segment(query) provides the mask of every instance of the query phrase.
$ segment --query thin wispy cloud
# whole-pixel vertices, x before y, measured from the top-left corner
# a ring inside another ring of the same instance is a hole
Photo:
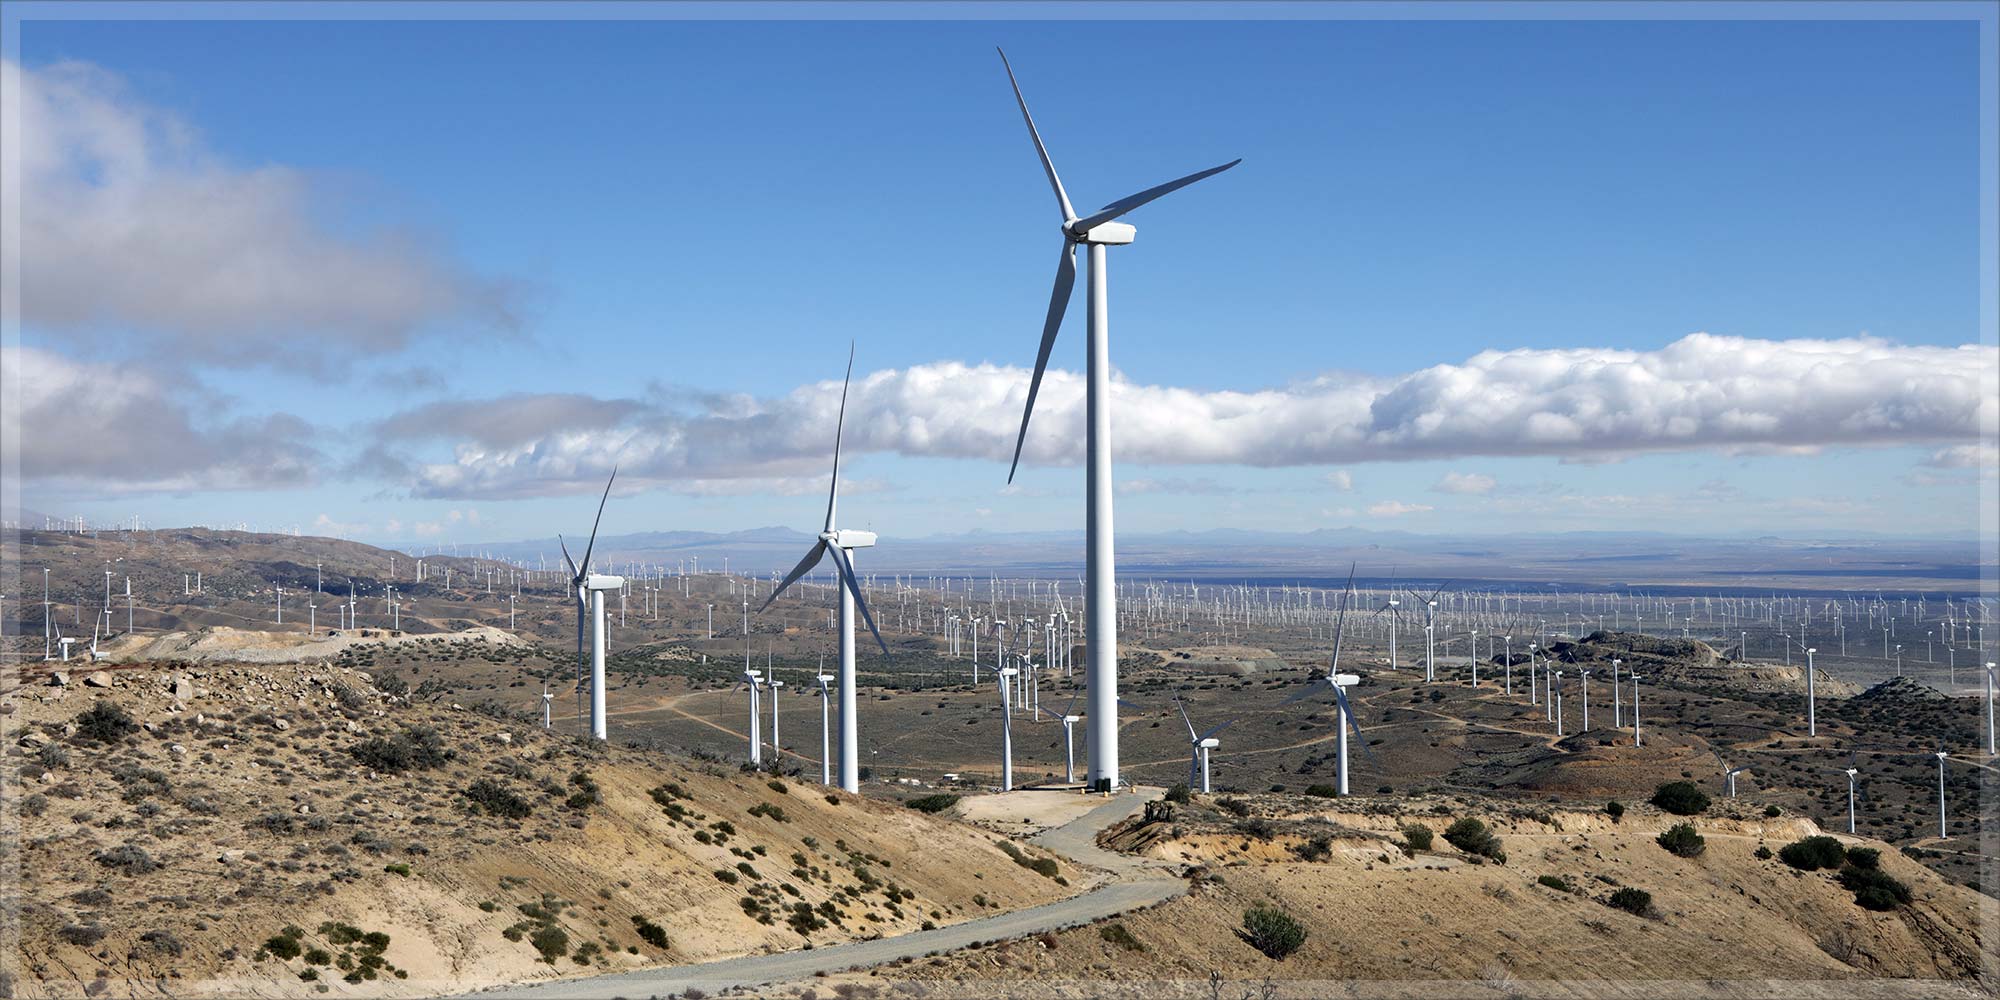
[[[1497,484],[1493,477],[1478,473],[1448,472],[1429,488],[1434,492],[1458,495],[1484,495],[1492,492]]]

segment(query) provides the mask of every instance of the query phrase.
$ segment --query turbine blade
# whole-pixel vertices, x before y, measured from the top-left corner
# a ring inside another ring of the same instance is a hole
[[[1352,587],[1355,568],[1355,564],[1351,564],[1349,578],[1341,599],[1334,651],[1329,664],[1329,678],[1337,672],[1337,666],[1344,636],[1344,623],[1349,603],[1349,598],[1352,593]]]
[[[1065,240],[1059,258],[1058,269],[1035,365],[1008,479],[1010,484],[1017,470],[1035,400],[1073,289],[1076,273],[1074,245]]]
[[[1333,685],[1343,720],[1350,728],[1355,738],[1354,742],[1358,745],[1371,764],[1380,767],[1373,756],[1359,726],[1350,701],[1338,685]]]
[[[1174,703],[1185,724],[1191,739],[1198,739],[1196,732],[1180,700],[1176,697]]]
[[[609,491],[615,480],[617,470],[615,465],[600,501],[600,506],[593,524],[593,528],[579,572],[579,576],[586,575],[589,570],[591,554],[594,547],[594,542],[605,504],[608,499]]]
[[[764,603],[758,609],[760,613],[769,607],[791,584],[818,565],[829,546],[826,541],[820,540],[772,592]]]
[[[1232,719],[1216,726],[1205,732],[1200,734],[1197,740],[1204,740],[1212,737],[1216,734],[1232,725],[1237,720]]]
[[[1091,215],[1077,220],[1068,227],[1073,232],[1082,233],[1103,223],[1113,220],[1158,198],[1191,184],[1229,169],[1241,162],[1240,158],[1227,163],[1203,170],[1114,201]]]
[[[563,537],[559,534],[559,545],[562,550],[564,558],[569,567],[573,585],[580,581],[581,577],[574,560],[569,554]],[[350,597],[351,593],[351,580],[350,582]]]
[[[826,550],[834,559],[839,568],[842,580],[848,589],[871,632],[875,637],[885,656],[892,655],[878,630],[866,605],[859,585],[845,552],[837,546],[827,545]]]
[[[1066,224],[1075,219],[1076,215],[1038,132],[1004,52],[996,47],[1001,57],[1021,111],[1042,164],[1058,200],[1063,219]]]
[[[833,531],[838,485],[839,459],[844,426],[844,409],[847,398],[854,354],[854,343],[850,342],[850,354],[837,418],[836,439],[833,457],[833,471],[830,483],[826,520],[823,530]]]

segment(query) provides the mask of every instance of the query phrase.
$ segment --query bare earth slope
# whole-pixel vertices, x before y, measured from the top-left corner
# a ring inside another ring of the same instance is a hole
[[[37,682],[0,700],[10,802],[20,803],[21,950],[7,987],[13,996],[313,996],[330,983],[332,995],[431,995],[509,983],[702,961],[892,934],[1051,901],[1088,887],[1088,875],[1063,864],[1066,886],[1013,860],[994,833],[793,781],[632,747],[586,747],[522,723],[444,704],[416,704],[375,689],[365,673],[316,665],[111,671],[110,688]]]

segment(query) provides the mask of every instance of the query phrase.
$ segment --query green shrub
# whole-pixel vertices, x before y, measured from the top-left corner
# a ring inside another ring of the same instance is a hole
[[[1543,875],[1536,878],[1539,885],[1567,893],[1574,891],[1574,887],[1564,877],[1552,875]]]
[[[1249,815],[1250,808],[1248,804],[1238,799],[1231,797],[1224,797],[1217,800],[1215,804],[1223,810],[1237,817],[1245,817]]]
[[[1467,817],[1454,822],[1444,833],[1445,839],[1460,850],[1470,854],[1487,857],[1504,863],[1506,857],[1501,842],[1482,821],[1472,817]]]
[[[1759,860],[1768,860],[1774,856],[1773,853],[1767,845],[1760,844],[1754,853],[1754,857]]]
[[[956,794],[946,793],[937,793],[911,799],[906,803],[907,807],[924,813],[937,814],[954,805],[962,797]]]
[[[668,936],[661,926],[640,915],[633,915],[631,919],[636,932],[641,939],[650,945],[663,950],[669,948],[670,944]]]
[[[1674,855],[1685,858],[1697,857],[1705,851],[1705,840],[1697,831],[1692,823],[1683,822],[1670,827],[1656,838],[1657,843],[1663,848]]]
[[[1327,784],[1311,784],[1304,789],[1304,795],[1321,798],[1334,798],[1338,796],[1338,792],[1335,786]]]
[[[1426,851],[1431,849],[1434,841],[1434,833],[1430,827],[1421,823],[1414,823],[1404,827],[1402,831],[1405,841],[1405,848],[1406,852]]]
[[[1112,923],[1100,926],[1099,930],[1100,936],[1103,940],[1128,951],[1141,952],[1146,950],[1144,945],[1135,938],[1123,923]]]
[[[299,957],[303,950],[298,938],[284,935],[277,935],[268,939],[264,944],[264,950],[282,960],[288,960]]]
[[[1607,902],[1612,907],[1639,916],[1646,916],[1651,912],[1652,898],[1649,892],[1628,886],[1619,888],[1612,893]]]
[[[1859,869],[1870,870],[1878,869],[1880,865],[1880,849],[1862,847],[1847,848],[1846,855],[1847,863]]]
[[[1191,788],[1186,782],[1178,782],[1169,788],[1163,796],[1165,801],[1177,804],[1186,804],[1191,801]]]
[[[507,819],[523,819],[532,814],[532,805],[499,781],[489,778],[481,778],[461,792],[474,806],[495,816]]]
[[[1792,867],[1804,871],[1838,868],[1843,862],[1846,855],[1845,849],[1838,840],[1830,836],[1817,835],[1806,837],[1785,846],[1778,851],[1779,860]]]
[[[551,925],[543,925],[531,936],[530,943],[540,954],[544,962],[552,965],[569,952],[568,934],[559,927]]]
[[[1650,801],[1655,806],[1670,814],[1684,816],[1699,814],[1709,807],[1710,799],[1695,782],[1682,780],[1659,785]]]
[[[748,815],[766,817],[776,822],[783,823],[788,822],[788,818],[781,807],[766,803],[760,803],[747,810]]]
[[[375,771],[390,773],[434,768],[452,759],[453,754],[444,744],[442,737],[434,727],[420,726],[406,729],[392,737],[375,737],[350,747],[350,752],[361,764]]]
[[[1261,953],[1274,960],[1281,960],[1298,950],[1307,939],[1307,931],[1297,920],[1280,908],[1270,905],[1260,904],[1245,911],[1243,916],[1242,933],[1246,940]]]
[[[718,869],[713,874],[717,879],[725,884],[732,885],[738,884],[740,877],[736,872],[726,869]]]
[[[788,794],[788,788],[782,780],[774,779],[767,782],[767,787],[779,794]]]
[[[116,742],[137,731],[139,727],[125,710],[115,703],[107,700],[100,700],[72,719],[78,737],[86,740],[104,743]]]
[[[600,803],[599,786],[584,772],[576,772],[570,777],[569,784],[577,790],[565,799],[565,807],[574,810],[583,810]]]
[[[1604,810],[1611,820],[1615,823],[1620,822],[1627,808],[1620,801],[1612,800],[1605,805]]]
[[[1907,904],[1912,898],[1908,887],[1878,868],[1865,868],[1851,863],[1842,867],[1838,875],[1841,885],[1855,894],[1855,903],[1867,909],[1877,911],[1891,910],[1900,904]]]
[[[1767,805],[1762,814],[1768,818],[1776,818],[1782,815],[1782,811],[1778,805]]]
[[[410,865],[406,863],[392,863],[385,866],[385,872],[407,877],[412,874],[412,869]]]

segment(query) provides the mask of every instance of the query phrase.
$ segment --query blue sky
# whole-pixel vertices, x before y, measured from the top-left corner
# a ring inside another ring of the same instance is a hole
[[[19,343],[78,364],[150,372],[191,410],[191,433],[285,413],[309,467],[278,483],[192,477],[158,489],[67,473],[27,478],[25,506],[105,520],[294,523],[400,543],[541,535],[584,519],[601,470],[579,465],[574,492],[486,477],[458,493],[413,468],[453,462],[454,438],[382,440],[376,422],[429,403],[544,392],[639,402],[651,412],[814,414],[772,405],[838,373],[850,338],[862,373],[951,362],[1031,365],[1057,220],[992,46],[1005,44],[1064,180],[1080,208],[1240,155],[1243,165],[1133,214],[1138,243],[1111,251],[1112,358],[1130,383],[1210,394],[1284,389],[1320,378],[1385,382],[1491,351],[1658,352],[1696,332],[1773,343],[1874,338],[1899,350],[1978,344],[1978,36],[1971,22],[1312,22],[1306,23],[32,22],[23,26],[16,55],[29,75],[86,63],[113,77],[94,97],[182,125],[206,172],[240,180],[270,168],[299,179],[298,218],[324,241],[424,263],[478,306],[430,311],[392,337],[348,336],[339,319],[193,332],[133,305],[109,320],[26,319]],[[1122,529],[1371,526],[1443,533],[1635,527],[1698,533],[1974,530],[1980,411],[1881,436],[1602,449],[1440,447],[1437,458],[1263,451],[1245,461],[1179,460],[1166,444],[1120,466]],[[1005,461],[981,449],[863,443],[848,470],[860,494],[843,509],[895,533],[1080,527],[1081,468],[1052,455],[1003,492]],[[745,473],[706,471],[693,495],[663,470],[614,504],[616,530],[813,524],[807,456]],[[1080,292],[1052,364],[1082,370]],[[1962,363],[1935,351],[1905,360],[1947,378]],[[1135,418],[1124,434],[1173,436],[1187,429]],[[401,464],[356,462],[376,442]],[[765,446],[745,421],[743,448]]]

